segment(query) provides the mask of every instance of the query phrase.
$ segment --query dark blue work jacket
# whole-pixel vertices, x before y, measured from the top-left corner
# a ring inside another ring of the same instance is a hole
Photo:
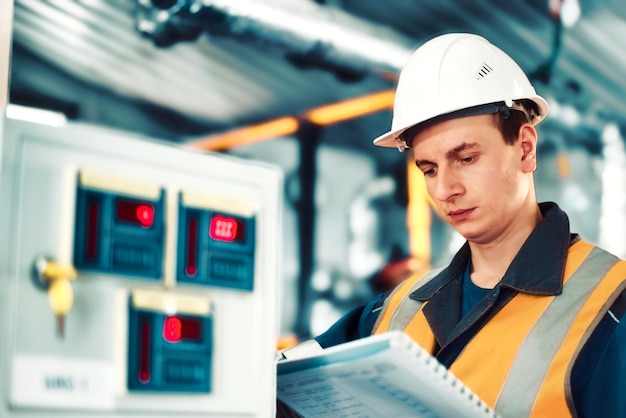
[[[559,295],[562,290],[562,278],[569,245],[579,239],[577,235],[570,235],[568,217],[555,203],[545,203],[540,205],[544,218],[530,236],[513,261],[508,271],[499,284],[496,300],[485,298],[476,303],[484,305],[484,309],[472,309],[466,317],[461,317],[462,292],[454,292],[458,296],[450,295],[441,312],[435,313],[437,321],[431,322],[431,328],[438,341],[447,341],[450,334],[456,337],[442,349],[438,348],[435,354],[440,362],[449,367],[480,328],[489,320],[520,291],[549,295]],[[595,329],[576,359],[571,376],[571,385],[576,417],[626,417],[626,320],[626,290],[616,300]],[[377,295],[365,305],[356,308],[345,315],[324,333],[315,338],[323,348],[371,335],[382,305],[390,292]],[[447,280],[461,276],[471,258],[467,243],[455,256],[450,264],[436,279]],[[433,283],[426,288],[436,288],[441,284]],[[475,318],[467,317],[478,312],[480,316]],[[542,281],[532,280],[540,276]],[[435,294],[432,299],[442,296]]]

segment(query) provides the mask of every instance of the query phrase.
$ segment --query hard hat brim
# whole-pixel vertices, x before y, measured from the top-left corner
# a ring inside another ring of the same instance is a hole
[[[466,109],[471,111],[463,112],[464,109],[454,109],[447,113],[436,115],[424,121],[409,125],[398,129],[392,130],[375,138],[373,142],[374,145],[382,147],[397,148],[401,151],[410,148],[401,137],[402,133],[411,128],[417,125],[428,125],[434,122],[439,122],[456,118],[481,115],[481,114],[496,113],[490,107],[484,107],[492,104],[485,104]],[[543,120],[548,113],[549,109],[549,105],[545,99],[537,94],[533,96],[523,98],[533,101],[537,106],[539,110],[539,114],[533,121],[533,125],[536,125]],[[512,101],[522,100],[522,98],[514,99]],[[477,111],[472,111],[472,109],[481,109]]]

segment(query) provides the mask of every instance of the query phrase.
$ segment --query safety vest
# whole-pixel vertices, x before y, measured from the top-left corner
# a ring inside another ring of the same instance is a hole
[[[450,367],[450,371],[496,412],[506,417],[562,417],[571,415],[574,408],[570,388],[570,373],[578,354],[601,319],[626,286],[626,262],[597,247],[580,240],[570,246],[564,273],[562,294],[555,296],[543,296],[519,293],[476,333]],[[412,299],[408,295],[435,277],[441,269],[405,281],[387,298],[374,329],[375,334],[398,329],[402,330],[433,355],[436,345],[435,338],[422,311],[426,304]]]

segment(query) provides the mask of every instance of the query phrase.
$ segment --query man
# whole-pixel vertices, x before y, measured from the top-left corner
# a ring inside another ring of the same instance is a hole
[[[364,336],[401,329],[434,355],[495,411],[505,417],[626,417],[626,316],[626,263],[570,233],[567,215],[554,203],[537,203],[533,177],[537,162],[537,125],[548,114],[548,104],[536,92],[521,69],[510,57],[481,37],[467,34],[446,34],[423,44],[412,56],[401,73],[397,87],[391,131],[375,139],[375,145],[413,150],[416,165],[424,173],[427,190],[438,214],[467,240],[448,266],[406,280],[391,292],[378,296],[367,305],[351,311],[315,340],[323,348]]]

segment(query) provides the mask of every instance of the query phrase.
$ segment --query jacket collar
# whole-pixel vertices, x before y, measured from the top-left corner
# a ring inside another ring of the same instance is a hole
[[[570,236],[568,216],[560,209],[556,203],[546,202],[538,205],[544,217],[522,246],[500,282],[499,286],[513,289],[520,292],[541,295],[559,295],[562,291],[562,280],[569,247],[571,243],[579,239],[577,235]],[[471,255],[467,241],[453,258],[450,264],[441,273],[411,294],[410,298],[421,301],[429,300],[436,293],[461,273],[467,264]]]

